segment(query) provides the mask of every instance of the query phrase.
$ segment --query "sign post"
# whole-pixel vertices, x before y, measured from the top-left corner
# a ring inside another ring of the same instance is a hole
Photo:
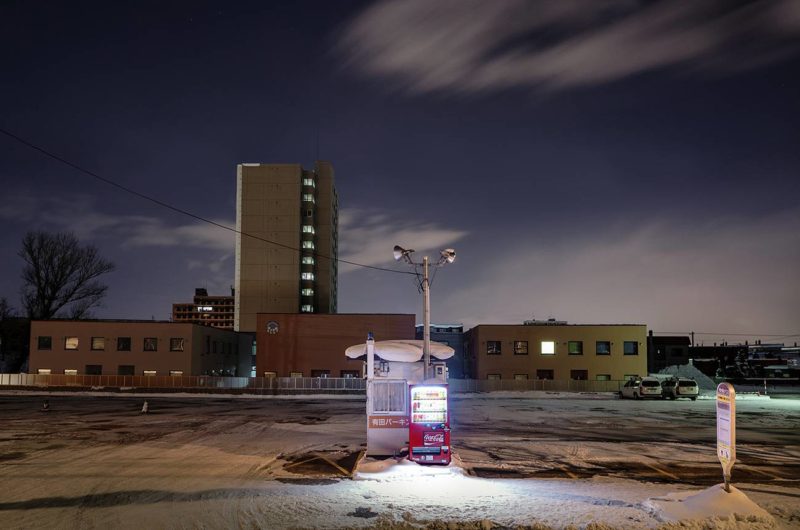
[[[726,492],[730,492],[730,483],[731,471],[736,459],[735,448],[735,390],[731,384],[723,382],[718,385],[716,395],[717,429],[717,456],[722,466],[724,482],[724,488]]]

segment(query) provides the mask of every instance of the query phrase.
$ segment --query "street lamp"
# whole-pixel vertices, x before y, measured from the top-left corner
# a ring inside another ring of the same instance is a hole
[[[424,256],[421,266],[423,270],[422,279],[423,301],[423,348],[424,362],[423,379],[427,380],[430,361],[430,284],[428,271],[429,269],[429,256]],[[412,249],[405,249],[396,244],[393,251],[394,259],[397,261],[403,260],[414,267],[418,277],[420,276],[417,268],[420,264],[413,261],[410,255],[416,252]],[[454,249],[446,249],[441,251],[439,259],[435,265],[437,267],[441,266],[447,263],[453,263],[457,254]]]

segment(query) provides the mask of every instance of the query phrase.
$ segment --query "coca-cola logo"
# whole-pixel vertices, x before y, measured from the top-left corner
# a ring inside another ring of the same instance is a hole
[[[432,445],[440,445],[444,444],[444,432],[425,432],[423,435],[423,442],[425,446]]]

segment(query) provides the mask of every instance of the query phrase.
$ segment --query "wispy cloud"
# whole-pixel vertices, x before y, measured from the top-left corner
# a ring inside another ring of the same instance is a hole
[[[466,323],[518,323],[525,319],[555,317],[575,323],[643,323],[658,331],[690,331],[776,333],[799,333],[800,311],[796,302],[800,297],[800,209],[766,216],[758,220],[731,217],[687,226],[665,221],[651,223],[623,234],[593,234],[591,242],[576,236],[550,245],[522,250],[512,259],[473,263],[463,260],[459,267],[474,267],[470,283],[437,294],[437,309],[445,314],[457,315]]]
[[[234,233],[215,226],[196,221],[185,224],[171,225],[161,218],[137,215],[116,215],[103,212],[93,197],[81,194],[69,194],[56,197],[42,197],[32,193],[16,193],[0,206],[0,218],[48,230],[65,230],[74,232],[80,239],[89,240],[112,238],[123,247],[139,247],[144,246],[197,248],[231,252],[235,242]],[[214,219],[216,223],[233,227],[233,222],[223,219]]]
[[[345,27],[337,47],[350,65],[367,75],[392,79],[411,93],[446,91],[468,93],[524,86],[547,90],[602,84],[644,72],[669,67],[695,72],[720,72],[754,68],[797,53],[800,33],[800,3],[794,0],[778,0],[740,4],[721,0],[706,2],[667,0],[657,2],[574,0],[546,1],[509,0],[497,1],[472,0],[382,0],[363,11]]]
[[[435,223],[421,222],[403,215],[395,215],[382,212],[354,209],[342,209],[340,216],[340,258],[362,264],[376,266],[392,265],[392,248],[396,244],[416,250],[420,259],[427,253],[437,257],[440,250],[450,246],[467,235],[465,231],[439,226]],[[352,265],[343,264],[340,268],[340,272],[347,272],[355,269]]]

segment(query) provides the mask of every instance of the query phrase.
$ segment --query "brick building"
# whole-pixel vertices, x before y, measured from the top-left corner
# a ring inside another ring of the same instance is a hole
[[[257,349],[256,358],[256,376],[299,377],[361,377],[363,361],[348,359],[344,351],[350,346],[365,342],[368,333],[372,332],[376,340],[405,339],[415,339],[415,314],[318,314],[258,313],[256,335]]]
[[[29,373],[84,375],[210,375],[249,376],[251,367],[251,337],[230,331],[194,324],[156,321],[105,320],[46,320],[31,322]]]

